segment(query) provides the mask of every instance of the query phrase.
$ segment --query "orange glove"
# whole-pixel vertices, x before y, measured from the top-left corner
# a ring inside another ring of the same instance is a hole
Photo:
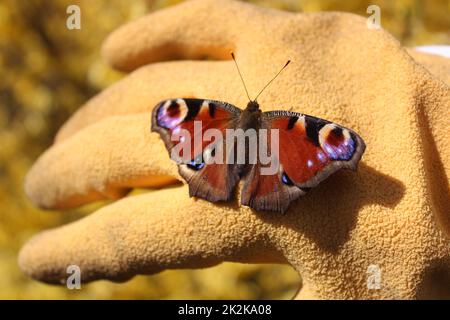
[[[24,272],[41,281],[56,283],[66,279],[66,266],[75,264],[81,268],[83,282],[98,279],[125,280],[137,274],[150,274],[172,268],[203,268],[227,261],[254,263],[289,263],[302,275],[304,285],[297,298],[429,298],[450,294],[450,215],[448,187],[450,160],[448,126],[449,88],[436,70],[450,67],[449,61],[422,54],[417,55],[435,75],[419,64],[386,31],[368,29],[364,18],[344,13],[297,14],[260,8],[244,3],[225,0],[198,0],[184,3],[152,14],[119,29],[108,38],[103,48],[104,56],[115,68],[132,72],[128,76],[87,102],[61,129],[53,146],[39,158],[26,177],[25,190],[35,205],[46,208],[67,208],[105,198],[118,199],[135,187],[162,187],[181,179],[158,134],[150,132],[151,110],[162,99],[182,97],[206,98],[226,101],[243,108],[248,100],[229,54],[235,52],[251,95],[259,91],[269,78],[289,59],[293,62],[259,100],[262,110],[290,109],[333,121],[355,130],[365,139],[367,149],[357,172],[340,171],[292,205],[286,215],[255,212],[239,205],[239,200],[220,204],[189,198],[186,185],[118,200],[77,222],[37,235],[20,252],[19,263]],[[208,56],[216,61],[198,61]],[[375,278],[375,287],[367,284]]]

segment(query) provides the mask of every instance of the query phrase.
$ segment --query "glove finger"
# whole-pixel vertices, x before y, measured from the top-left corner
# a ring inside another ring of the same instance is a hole
[[[63,227],[43,232],[30,240],[22,249],[19,255],[19,264],[22,270],[33,278],[50,283],[64,283],[68,275],[66,271],[68,266],[75,265],[80,268],[82,281],[90,281],[98,279],[108,279],[116,281],[126,280],[137,274],[153,274],[166,269],[179,268],[202,268],[212,266],[224,261],[255,263],[286,263],[285,259],[272,246],[268,241],[266,233],[271,224],[264,224],[262,220],[250,210],[233,206],[217,205],[201,200],[188,199],[187,185],[177,188],[167,189],[127,198],[110,205],[87,217]]]
[[[116,199],[124,196],[134,187],[161,187],[178,181],[176,167],[170,160],[163,143],[157,134],[150,132],[150,114],[133,114],[107,118],[80,131],[71,137],[53,146],[39,158],[30,170],[25,179],[25,192],[35,205],[49,209],[60,209],[69,208],[101,199]]]
[[[102,50],[104,56],[112,66],[120,70],[129,71],[146,64],[157,61],[163,61],[175,59],[201,59],[205,58],[222,59],[230,59],[230,51],[236,49],[238,37],[242,38],[243,33],[250,32],[249,27],[250,23],[261,24],[267,17],[268,9],[260,8],[236,1],[220,0],[199,0],[195,1],[187,1],[175,6],[158,11],[122,27],[111,34],[104,43]]]
[[[242,95],[242,86],[236,77],[232,62],[226,61],[221,62],[205,61],[181,61],[149,65],[141,68],[103,91],[91,99],[84,105],[62,126],[57,135],[55,141],[60,142],[83,128],[106,117],[125,114],[151,112],[154,106],[162,100],[171,98],[190,97],[224,99],[231,96],[239,97],[240,102],[245,104],[245,99]]]

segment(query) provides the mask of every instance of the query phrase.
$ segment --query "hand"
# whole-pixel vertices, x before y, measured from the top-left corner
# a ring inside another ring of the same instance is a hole
[[[203,268],[227,261],[251,263],[289,263],[301,274],[304,285],[297,298],[425,298],[448,294],[450,265],[450,213],[447,193],[449,170],[448,123],[449,87],[416,63],[386,31],[368,29],[363,18],[343,13],[296,14],[260,8],[245,3],[222,0],[201,0],[184,3],[149,15],[117,30],[105,42],[102,52],[111,65],[118,69],[132,72],[128,76],[87,102],[60,130],[53,145],[36,162],[26,177],[25,188],[31,200],[42,208],[68,208],[104,198],[119,199],[136,187],[164,187],[181,179],[158,134],[150,132],[151,109],[161,100],[178,97],[211,98],[244,107],[248,100],[229,53],[235,52],[251,96],[255,95],[289,58],[293,62],[259,99],[262,110],[289,109],[334,121],[357,131],[366,140],[367,150],[357,172],[340,171],[295,203],[285,215],[254,212],[235,201],[220,204],[189,198],[186,185],[163,189],[119,200],[72,224],[41,233],[26,244],[20,253],[19,262],[22,269],[35,279],[53,283],[65,281],[67,265],[77,264],[81,268],[83,282],[99,279],[125,280],[137,274],[152,274],[169,268]],[[380,290],[368,289],[366,281],[381,278]]]

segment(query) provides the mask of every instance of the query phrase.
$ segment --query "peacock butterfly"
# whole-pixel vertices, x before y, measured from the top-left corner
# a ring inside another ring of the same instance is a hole
[[[152,114],[152,130],[159,133],[173,160],[177,161],[180,175],[185,179],[189,186],[189,195],[205,199],[214,202],[231,200],[237,183],[243,178],[244,184],[241,193],[241,204],[258,211],[268,211],[285,212],[292,201],[303,195],[333,173],[342,168],[355,169],[365,150],[365,144],[361,137],[352,130],[326,120],[290,111],[276,111],[262,112],[257,101],[259,96],[290,62],[289,60],[285,65],[254,99],[250,99],[246,109],[242,110],[226,102],[204,99],[182,98],[165,100],[156,105]],[[241,79],[243,79],[233,53],[232,55]],[[262,155],[267,154],[269,161]],[[244,88],[249,95],[244,82]]]

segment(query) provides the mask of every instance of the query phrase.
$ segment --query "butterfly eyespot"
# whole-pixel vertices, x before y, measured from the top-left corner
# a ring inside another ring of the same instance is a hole
[[[198,159],[196,160],[192,160],[188,163],[186,164],[188,168],[189,168],[196,171],[200,170],[205,166],[205,162],[201,161],[203,162],[198,161]]]
[[[173,129],[184,120],[188,113],[188,109],[184,100],[182,98],[177,100],[168,100],[159,105],[157,113],[157,122],[159,126],[169,129]]]
[[[284,184],[289,185],[289,186],[294,185],[294,184],[287,174],[284,172],[283,171],[282,177],[281,179]]]
[[[329,159],[336,160],[347,161],[351,159],[356,149],[355,141],[351,133],[348,132],[348,130],[336,127],[325,131],[322,138],[322,147],[328,155]]]

